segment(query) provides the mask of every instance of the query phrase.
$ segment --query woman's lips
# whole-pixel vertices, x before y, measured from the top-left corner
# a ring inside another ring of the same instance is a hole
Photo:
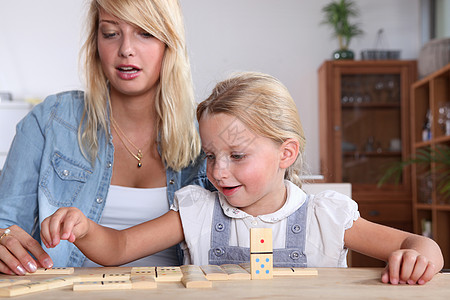
[[[122,65],[118,67],[117,66],[118,75],[121,79],[126,80],[131,80],[139,76],[141,72],[141,68],[140,70],[138,67],[130,65]]]

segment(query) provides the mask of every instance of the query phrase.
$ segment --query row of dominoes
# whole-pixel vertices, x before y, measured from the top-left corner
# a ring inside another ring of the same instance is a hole
[[[157,287],[157,282],[182,282],[186,288],[205,288],[213,286],[211,281],[224,280],[251,280],[250,263],[239,265],[234,264],[197,266],[189,265],[178,267],[138,267],[132,268],[130,273],[109,273],[83,274],[72,276],[75,268],[64,268],[40,269],[32,274],[59,275],[71,275],[58,277],[32,282],[27,279],[0,279],[0,296],[10,297],[72,285],[74,291],[104,290],[125,289],[152,289]],[[273,268],[273,272],[274,276],[294,276],[317,275],[317,270],[309,268]]]

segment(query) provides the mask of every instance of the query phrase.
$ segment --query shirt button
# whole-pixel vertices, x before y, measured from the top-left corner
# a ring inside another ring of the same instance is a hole
[[[175,182],[172,178],[169,182],[169,184],[173,185]]]
[[[103,202],[103,199],[99,197],[99,198],[96,199],[96,201],[99,205],[100,204]]]
[[[112,167],[112,163],[109,162],[107,165],[107,168],[111,168]]]
[[[253,225],[257,225],[258,224],[257,220],[254,220],[250,223]]]
[[[68,170],[64,170],[63,172],[63,176],[67,177],[70,173]]]

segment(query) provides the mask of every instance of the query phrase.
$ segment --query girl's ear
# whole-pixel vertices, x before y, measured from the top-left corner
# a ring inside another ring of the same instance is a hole
[[[285,169],[289,167],[294,163],[298,156],[299,152],[299,142],[295,139],[291,138],[282,143],[280,147],[280,153],[281,157],[280,162],[280,168]]]

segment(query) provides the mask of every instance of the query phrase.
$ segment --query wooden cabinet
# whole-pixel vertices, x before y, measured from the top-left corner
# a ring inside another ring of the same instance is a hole
[[[392,164],[410,157],[410,86],[417,78],[416,61],[391,61],[325,61],[319,69],[319,101],[320,155],[321,170],[325,182],[348,182],[352,184],[352,197],[358,204],[362,218],[412,232],[412,200],[410,171],[405,169],[398,185],[393,180],[378,188],[378,182]],[[384,266],[383,262],[354,253],[352,253],[352,266]]]
[[[413,154],[421,151],[438,150],[442,147],[450,147],[450,121],[446,121],[450,118],[450,64],[440,70],[412,84],[412,102],[411,106],[412,150]],[[448,161],[446,166],[434,162],[429,164],[412,164],[413,197],[413,215],[414,231],[419,234],[430,236],[440,245],[444,256],[445,268],[450,268],[450,197],[446,197],[440,192],[438,184],[444,180],[439,175],[439,170],[448,170]],[[424,124],[427,119],[431,120],[428,133]]]

